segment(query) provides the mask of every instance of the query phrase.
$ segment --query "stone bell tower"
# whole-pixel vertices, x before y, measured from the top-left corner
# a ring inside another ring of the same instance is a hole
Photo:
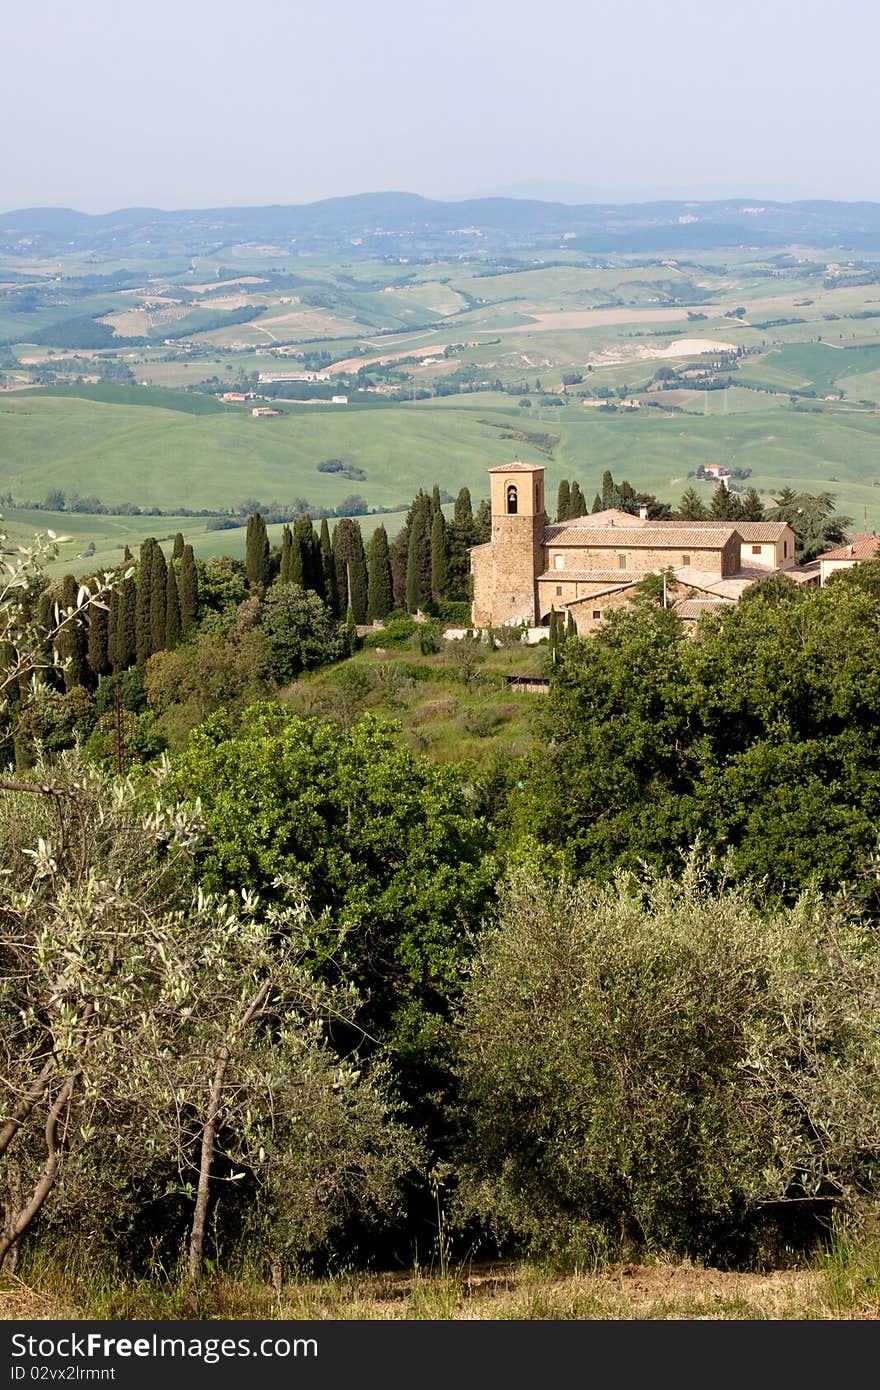
[[[524,621],[532,625],[539,621],[536,578],[542,572],[545,522],[544,467],[516,461],[490,469],[491,541],[470,551],[474,583],[474,599],[472,617],[475,626],[484,627]]]

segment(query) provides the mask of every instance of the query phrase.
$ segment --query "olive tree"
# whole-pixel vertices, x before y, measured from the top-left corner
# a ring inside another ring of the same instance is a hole
[[[208,1214],[220,1184],[235,1203],[239,1182],[253,1205],[271,1213],[272,1247],[278,1257],[297,1255],[323,1242],[351,1211],[380,1213],[395,1206],[398,1179],[416,1157],[379,1082],[327,1045],[326,1022],[353,1012],[350,990],[319,985],[301,963],[331,925],[313,920],[295,882],[278,882],[272,903],[263,905],[252,895],[211,895],[202,890],[191,873],[200,829],[196,817],[158,799],[145,809],[143,789],[91,769],[72,755],[35,776],[52,793],[34,797],[14,790],[0,795],[0,838],[5,886],[0,918],[0,1172],[5,1212],[0,1241],[1,1262],[38,1220],[51,1231],[56,1197],[60,1220],[104,1235],[130,1209],[156,1198],[170,1174],[189,1205],[188,1269],[195,1281],[203,1264]]]
[[[876,1202],[880,1136],[880,957],[873,932],[847,922],[839,908],[805,896],[791,909],[758,911],[743,890],[709,891],[693,857],[680,878],[619,876],[608,885],[550,879],[531,867],[515,868],[505,886],[499,923],[480,942],[460,1021],[459,1070],[463,1092],[462,1204],[535,1245],[554,1246],[579,1238],[729,1260],[792,1222],[813,1233],[830,1213]]]

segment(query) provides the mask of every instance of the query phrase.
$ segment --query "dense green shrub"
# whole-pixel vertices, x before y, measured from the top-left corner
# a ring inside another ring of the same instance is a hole
[[[412,638],[418,626],[410,614],[394,611],[385,619],[383,628],[365,636],[363,645],[368,648],[404,649],[410,646]]]
[[[880,1157],[880,957],[873,934],[845,924],[817,900],[761,916],[743,891],[708,892],[692,859],[681,880],[619,876],[610,886],[554,881],[531,869],[517,868],[506,885],[500,923],[482,938],[462,1014],[459,1066],[463,1095],[461,1204],[506,1232],[544,1249],[590,1239],[603,1248],[624,1238],[641,1247],[715,1259],[743,1257],[771,1227],[784,1231],[791,1213],[815,1235],[819,1220],[875,1197]]]

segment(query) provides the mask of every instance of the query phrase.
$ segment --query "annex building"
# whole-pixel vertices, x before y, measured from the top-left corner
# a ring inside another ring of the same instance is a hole
[[[818,566],[801,568],[795,564],[795,533],[786,522],[706,522],[658,521],[612,509],[553,524],[545,520],[544,467],[516,461],[490,469],[491,541],[470,550],[474,590],[472,622],[478,628],[520,623],[545,627],[552,611],[572,615],[579,634],[589,633],[611,610],[629,602],[639,581],[652,573],[671,572],[675,581],[668,601],[686,623],[694,623],[703,611],[716,611],[737,602],[745,588],[772,573],[785,572],[798,582],[819,583]]]

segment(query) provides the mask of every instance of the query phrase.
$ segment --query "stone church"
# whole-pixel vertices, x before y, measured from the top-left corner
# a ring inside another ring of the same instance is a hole
[[[795,564],[795,534],[786,522],[694,522],[649,520],[645,508],[638,517],[615,508],[554,524],[547,524],[543,466],[516,461],[490,469],[491,540],[470,550],[473,588],[472,624],[478,628],[524,623],[530,627],[548,625],[552,611],[573,617],[578,633],[587,634],[614,608],[630,602],[638,582],[653,572],[671,575],[669,603],[686,623],[693,623],[704,611],[717,611],[737,602],[745,588],[770,574],[784,572],[801,583],[818,583],[818,574]]]

